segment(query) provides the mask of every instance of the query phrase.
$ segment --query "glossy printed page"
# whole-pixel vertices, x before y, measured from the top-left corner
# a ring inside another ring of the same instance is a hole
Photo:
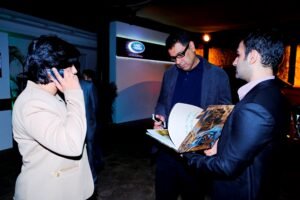
[[[178,104],[175,104],[171,111],[168,121],[168,128],[170,137],[172,141],[176,147],[176,149],[178,149],[189,133],[194,127],[198,121],[197,116],[201,113],[203,109],[199,107],[193,105],[181,103],[176,103]]]

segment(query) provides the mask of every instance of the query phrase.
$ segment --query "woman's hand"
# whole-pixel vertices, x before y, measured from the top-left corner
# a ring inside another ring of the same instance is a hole
[[[52,68],[54,74],[56,78],[52,77],[52,80],[55,84],[59,91],[63,92],[66,90],[75,89],[79,89],[80,87],[80,85],[78,77],[76,74],[77,72],[76,68],[73,66],[64,69],[64,76],[62,77],[58,72],[56,68]]]

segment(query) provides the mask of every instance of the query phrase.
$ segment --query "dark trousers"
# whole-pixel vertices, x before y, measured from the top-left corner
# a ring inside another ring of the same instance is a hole
[[[155,190],[156,200],[177,200],[180,195],[182,200],[203,200],[206,192],[207,183],[206,180],[200,180],[189,168],[184,160],[179,155],[179,154],[170,150],[161,149],[157,152],[156,165]]]
[[[95,145],[94,140],[86,140],[87,152],[88,159],[91,170],[93,177],[94,184],[96,184],[98,180],[98,176],[97,171],[95,165],[95,153],[94,148],[95,150]]]

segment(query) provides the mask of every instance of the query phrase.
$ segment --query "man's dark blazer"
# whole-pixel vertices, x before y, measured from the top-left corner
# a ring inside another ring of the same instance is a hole
[[[80,85],[82,89],[84,95],[85,107],[87,123],[87,134],[86,136],[88,141],[93,141],[95,135],[97,123],[97,117],[98,101],[98,96],[96,88],[92,81],[80,80]]]
[[[95,164],[95,160],[97,159],[95,152],[96,147],[95,142],[96,133],[97,129],[97,122],[98,100],[98,96],[97,92],[96,87],[92,81],[82,80],[80,80],[80,85],[82,89],[84,96],[87,125],[86,141],[87,147],[87,152],[90,166],[93,176],[94,183],[96,183],[98,178]]]
[[[280,178],[278,169],[280,156],[280,144],[282,141],[288,125],[289,115],[287,104],[279,89],[275,80],[267,80],[260,83],[250,90],[246,95],[235,107],[225,124],[218,143],[217,154],[211,157],[197,154],[186,154],[189,164],[197,167],[201,171],[211,172],[214,177],[212,200],[217,200],[221,199],[240,200],[276,199],[279,189],[274,186],[279,183]]]
[[[229,79],[225,71],[220,68],[213,65],[209,63],[203,58],[199,58],[201,63],[203,62],[202,66],[203,68],[202,75],[201,98],[201,103],[200,101],[201,108],[205,109],[208,105],[217,104],[231,104],[231,93]],[[175,88],[178,75],[178,69],[176,65],[173,65],[166,71],[163,78],[161,92],[155,109],[155,113],[162,115],[167,119],[172,108],[172,100]]]

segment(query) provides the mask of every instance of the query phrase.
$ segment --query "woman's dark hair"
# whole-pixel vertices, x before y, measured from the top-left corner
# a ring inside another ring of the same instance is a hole
[[[25,66],[27,70],[28,79],[36,83],[45,84],[49,83],[51,81],[48,77],[46,69],[50,69],[54,67],[58,69],[63,69],[75,65],[76,68],[79,68],[79,59],[80,53],[75,46],[61,39],[54,35],[43,35],[38,38],[32,41],[28,48],[28,54],[26,59]]]

